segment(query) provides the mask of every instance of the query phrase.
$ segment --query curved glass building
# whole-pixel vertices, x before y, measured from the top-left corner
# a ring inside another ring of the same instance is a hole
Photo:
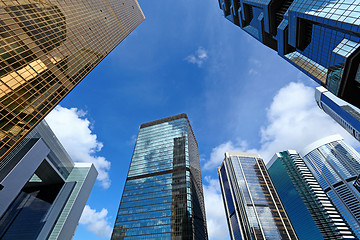
[[[287,151],[276,153],[272,159],[267,165],[269,174],[276,188],[281,200],[298,235],[299,239],[306,240],[310,239],[315,240],[357,239],[351,229],[329,197],[326,194],[299,154],[293,150],[287,150]]]
[[[322,188],[329,197],[343,217],[349,225],[357,237],[360,238],[360,193],[354,186],[355,181],[360,173],[360,155],[350,146],[346,144],[341,136],[337,135],[333,135],[319,140],[306,147],[300,154],[303,158],[304,161]]]

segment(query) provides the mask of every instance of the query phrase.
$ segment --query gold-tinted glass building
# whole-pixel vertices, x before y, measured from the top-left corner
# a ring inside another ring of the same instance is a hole
[[[59,0],[0,0],[0,154],[0,171],[6,163],[5,155],[70,92],[92,69],[134,29],[144,20],[144,16],[136,0],[77,0],[73,1]]]

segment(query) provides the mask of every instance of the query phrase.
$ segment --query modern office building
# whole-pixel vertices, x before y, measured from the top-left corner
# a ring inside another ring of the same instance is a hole
[[[77,84],[139,24],[143,21],[144,16],[136,0],[89,0],[79,1],[21,0],[17,1],[9,0],[0,0],[0,161],[47,115]],[[107,83],[99,82],[99,86]]]
[[[315,98],[318,105],[322,110],[330,116],[355,138],[360,142],[360,109],[340,99],[331,93],[324,87],[316,87]]]
[[[35,239],[39,240],[50,239],[72,239],[82,212],[97,177],[97,172],[92,163],[74,163],[44,120],[23,139],[20,143],[7,157],[8,162],[0,173],[0,239],[8,240],[17,239]]]
[[[199,155],[197,142],[186,114],[181,114],[142,124],[140,127],[124,189],[111,240],[124,239],[144,239],[148,240],[155,239],[208,239],[207,233]]]
[[[218,172],[230,235],[232,240],[253,239],[286,239],[293,240],[298,238],[278,195],[273,184],[262,159],[258,154],[234,152],[226,152],[224,161],[218,169]]]
[[[355,234],[357,238],[360,238],[360,193],[353,185],[355,181],[360,173],[360,156],[353,148],[343,142],[342,136],[334,135],[319,140],[306,147],[300,154],[306,164],[321,187],[331,200]]]
[[[360,175],[359,175],[354,183],[354,187],[360,192]]]
[[[225,0],[218,0],[225,17],[262,43],[276,51],[279,55],[306,74],[318,83],[340,98],[360,108],[360,70],[359,66],[360,60],[360,4],[355,0],[275,0],[241,0],[237,1]]]
[[[287,151],[276,153],[269,163],[267,164],[268,172],[279,195],[281,200],[298,236],[302,240],[310,240],[351,239],[357,239],[349,226],[331,200],[326,194],[299,154],[293,150],[287,150]]]

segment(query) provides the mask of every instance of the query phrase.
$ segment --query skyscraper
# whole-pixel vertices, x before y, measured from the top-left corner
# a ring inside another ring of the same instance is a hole
[[[44,120],[33,130],[20,143],[7,157],[8,162],[0,173],[0,239],[36,239],[40,240],[47,239],[71,239],[74,233],[84,207],[97,177],[97,172],[92,163],[74,163],[48,126]]]
[[[360,6],[357,0],[284,0],[244,1],[218,0],[225,17],[265,45],[277,51],[279,55],[340,98],[360,108],[360,70],[359,66],[360,60]]]
[[[306,240],[337,239],[356,239],[354,234],[331,200],[326,194],[299,154],[293,150],[276,153],[267,165],[269,174],[271,178],[289,217],[300,239]]]
[[[2,161],[5,155],[13,149],[16,145],[20,141],[108,54],[138,25],[143,21],[144,16],[136,0],[101,0],[95,1],[91,0],[77,1],[23,0],[19,1],[1,0],[0,5],[0,161]]]
[[[288,217],[270,178],[266,169],[264,162],[258,154],[234,152],[226,152],[224,161],[218,169],[219,177],[231,239],[235,240],[248,239],[289,239],[293,240],[298,238]]]
[[[318,105],[322,110],[330,116],[337,122],[355,138],[360,142],[360,109],[338,98],[331,93],[323,87],[316,87],[315,98]]]
[[[360,174],[354,183],[354,187],[360,192]]]
[[[203,194],[198,147],[195,137],[186,114],[181,114],[142,124],[140,127],[124,189],[111,240],[123,239],[208,239],[207,234]]]
[[[360,194],[353,185],[360,172],[360,156],[353,148],[344,143],[343,139],[338,135],[334,135],[319,140],[306,147],[300,154],[307,166],[315,177],[321,187],[334,204],[355,234],[360,239]]]

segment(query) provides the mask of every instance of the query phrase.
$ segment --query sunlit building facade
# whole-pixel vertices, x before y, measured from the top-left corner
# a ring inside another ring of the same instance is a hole
[[[354,184],[360,172],[360,155],[350,146],[346,144],[341,136],[337,135],[333,135],[319,140],[306,147],[300,154],[307,166],[315,177],[321,187],[334,204],[354,233],[358,239],[360,237],[360,192],[355,188]]]
[[[330,116],[355,138],[360,142],[360,109],[338,98],[326,89],[323,87],[316,87],[315,98],[318,105],[322,110]]]
[[[354,0],[272,0],[241,0],[237,1],[225,0],[218,0],[225,17],[262,43],[276,51],[279,55],[337,96],[346,101],[360,108],[360,70],[359,66],[360,60],[360,4]]]
[[[224,161],[218,169],[218,172],[230,235],[232,240],[236,240],[249,239],[249,240],[262,239],[272,240],[279,239],[289,239],[293,240],[298,238],[278,195],[265,166],[264,162],[258,154],[250,153],[226,152]]]
[[[46,0],[42,1],[28,0],[0,0],[0,162],[8,152],[55,107],[78,83],[138,25],[144,20],[144,16],[136,0],[106,0],[60,1]],[[105,81],[98,84],[106,84]]]
[[[276,153],[269,163],[267,164],[268,172],[271,178],[289,217],[300,240],[313,240],[357,239],[351,229],[329,197],[326,194],[299,154],[293,150],[287,150],[287,151]]]
[[[208,239],[207,234],[205,213],[198,147],[195,137],[186,114],[182,114],[142,124],[140,127],[124,189],[111,240],[126,239],[144,239],[149,240],[154,239]]]
[[[49,239],[53,240],[58,239],[72,239],[81,215],[96,179],[98,173],[93,164],[89,163],[74,163],[45,121],[42,121],[28,134],[8,156],[11,156],[7,165],[0,173],[0,239],[4,240],[23,239],[35,239],[40,240]]]

